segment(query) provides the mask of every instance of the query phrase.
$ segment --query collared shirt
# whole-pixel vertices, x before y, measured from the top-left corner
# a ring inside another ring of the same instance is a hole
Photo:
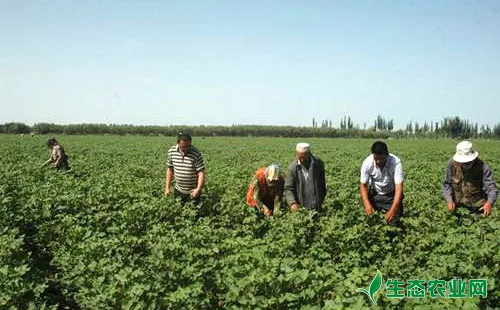
[[[310,170],[313,165],[313,163],[314,159],[311,156],[309,163],[309,167],[307,168],[303,165],[301,161],[297,160],[297,165],[300,167],[305,180],[307,181],[310,173],[309,172],[309,168]]]
[[[392,154],[389,154],[383,167],[378,167],[375,162],[373,155],[371,153],[363,162],[361,170],[360,182],[364,184],[369,183],[372,188],[380,195],[385,195],[393,193],[395,190],[395,184],[401,184],[404,179],[404,175],[401,160],[396,156]]]
[[[205,169],[203,156],[197,148],[191,145],[187,153],[183,154],[180,150],[178,145],[173,145],[168,152],[168,159],[167,164],[169,168],[174,168],[175,188],[183,193],[189,193],[197,187],[198,177],[198,172],[202,171]]]
[[[488,165],[483,161],[483,179],[482,181],[483,185],[482,189],[486,194],[488,198],[488,202],[489,202],[493,205],[497,199],[498,191],[495,183],[492,176],[492,171]],[[446,169],[445,170],[445,179],[443,185],[443,194],[444,198],[448,201],[453,201],[453,188],[452,184],[453,184],[452,178],[453,160],[450,160]]]

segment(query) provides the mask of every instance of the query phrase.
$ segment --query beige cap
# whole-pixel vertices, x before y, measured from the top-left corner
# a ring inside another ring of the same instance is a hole
[[[307,152],[311,150],[310,144],[309,143],[301,142],[296,145],[296,151],[302,153]]]

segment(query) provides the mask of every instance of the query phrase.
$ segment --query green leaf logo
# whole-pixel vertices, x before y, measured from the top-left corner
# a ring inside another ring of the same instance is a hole
[[[378,305],[377,304],[374,298],[374,294],[381,288],[382,284],[383,281],[381,272],[378,269],[376,275],[373,279],[371,283],[368,291],[364,289],[358,288],[358,290],[366,294],[371,300],[374,305]]]

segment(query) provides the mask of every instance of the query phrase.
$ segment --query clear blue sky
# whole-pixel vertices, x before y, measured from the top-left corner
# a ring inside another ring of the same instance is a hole
[[[2,0],[0,7],[0,122],[113,123],[166,125],[170,124],[209,125],[251,124],[310,125],[312,119],[331,119],[337,127],[342,116],[349,115],[362,127],[365,121],[369,127],[378,114],[395,120],[395,127],[404,127],[408,121],[438,121],[447,116],[455,115],[485,124],[500,123],[500,0],[442,1],[405,0],[323,1],[41,1]]]

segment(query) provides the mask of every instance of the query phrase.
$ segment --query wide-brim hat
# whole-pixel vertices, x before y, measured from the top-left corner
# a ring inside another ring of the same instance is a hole
[[[468,141],[463,141],[459,143],[458,143],[456,147],[456,152],[453,157],[453,160],[459,163],[465,163],[470,162],[476,159],[479,155],[479,153],[472,148],[472,143]]]

